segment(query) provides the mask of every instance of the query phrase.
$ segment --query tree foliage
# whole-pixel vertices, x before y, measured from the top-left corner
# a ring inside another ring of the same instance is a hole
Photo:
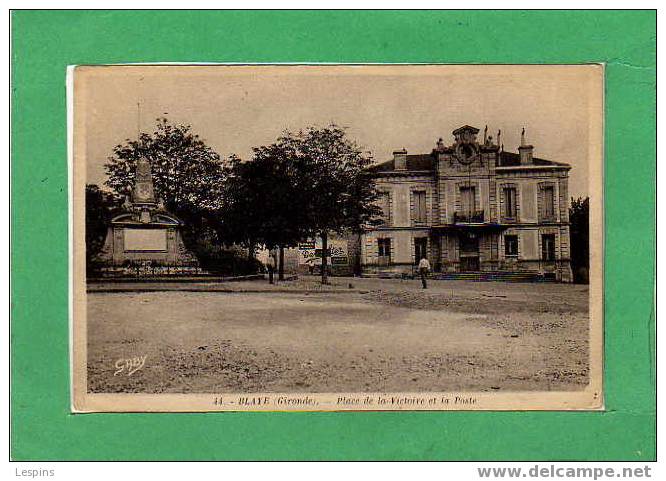
[[[381,213],[376,203],[377,197],[374,181],[366,169],[372,164],[372,157],[362,151],[354,141],[348,139],[344,130],[335,124],[324,128],[310,128],[291,137],[291,144],[298,158],[303,159],[303,175],[308,179],[306,213],[309,227],[322,238],[322,262],[321,267],[322,283],[327,283],[327,273],[328,235],[330,231],[340,234],[361,231],[364,225],[377,223]]]
[[[324,245],[330,232],[343,233],[360,231],[365,224],[375,223],[380,212],[375,203],[377,196],[372,179],[367,170],[373,159],[361,150],[356,143],[348,138],[343,128],[333,125],[323,128],[312,127],[296,133],[286,132],[273,144],[256,148],[252,159],[246,162],[233,158],[227,177],[225,220],[224,234],[238,242],[262,244],[270,248],[278,246],[292,246],[309,237],[321,236]],[[322,250],[322,273],[324,283],[326,279],[326,244]]]
[[[155,194],[164,201],[167,208],[185,221],[184,240],[200,259],[207,258],[206,247],[232,243],[244,245],[252,251],[257,244],[270,248],[295,246],[301,240],[318,236],[326,243],[329,232],[343,233],[360,231],[364,225],[375,223],[380,213],[375,203],[376,193],[373,181],[367,170],[373,159],[347,137],[343,128],[333,125],[323,128],[311,127],[296,133],[286,132],[270,145],[255,148],[251,159],[245,162],[234,156],[224,165],[219,156],[185,125],[173,125],[163,118],[157,120],[156,130],[151,134],[141,133],[138,138],[116,146],[106,165],[108,177],[106,184],[121,196],[129,194],[134,183],[137,160],[143,156],[151,162]],[[322,256],[322,271],[325,281],[326,257]]]
[[[577,199],[571,199],[571,205],[569,209],[570,231],[571,257],[572,268],[575,282],[588,282],[589,258],[589,197],[580,197]]]
[[[254,157],[248,161],[243,161],[237,157],[232,157],[228,168],[225,189],[225,208],[222,214],[222,235],[227,239],[250,248],[259,245],[272,249],[278,247],[293,247],[308,234],[304,212],[299,206],[304,202],[297,166],[277,144],[254,149]]]
[[[372,163],[372,157],[361,150],[357,144],[346,136],[345,130],[333,124],[324,128],[309,128],[289,137],[290,145],[301,162],[303,179],[307,179],[305,185],[308,201],[306,206],[310,229],[317,233],[334,232],[341,234],[350,231],[359,232],[365,224],[373,224],[381,213],[376,204],[377,194],[372,176],[366,170]]]
[[[221,215],[224,205],[225,165],[218,154],[197,135],[193,133],[189,125],[174,125],[164,118],[158,118],[154,133],[141,133],[136,140],[129,139],[115,147],[105,166],[108,176],[107,185],[120,195],[125,196],[130,193],[135,181],[136,161],[143,156],[150,161],[156,198],[164,199],[165,207],[184,222],[182,232],[185,245],[196,255],[203,268],[213,271],[229,270],[225,266],[231,265],[230,252],[221,248],[226,241],[221,235]]]
[[[87,265],[90,270],[95,258],[100,252],[104,244],[109,224],[112,217],[119,211],[122,201],[121,197],[111,192],[104,191],[94,184],[87,184],[85,188],[85,202],[86,208],[85,212],[86,220],[86,255]]]
[[[136,172],[136,161],[143,156],[150,161],[155,194],[157,198],[163,199],[167,209],[185,221],[185,236],[215,237],[215,225],[217,214],[223,205],[222,187],[224,180],[223,164],[218,154],[194,133],[189,125],[173,125],[165,118],[158,118],[155,131],[151,134],[141,133],[136,140],[128,139],[123,143],[114,147],[113,154],[105,165],[108,179],[105,183],[121,196],[129,195],[134,184]]]
[[[136,140],[127,139],[125,143],[117,145],[105,166],[108,177],[106,184],[120,195],[128,195],[134,183],[137,160],[143,156],[150,160],[156,197],[164,199],[167,208],[177,215],[189,218],[197,217],[203,212],[213,212],[222,208],[222,186],[224,179],[224,171],[219,155],[193,132],[189,125],[173,125],[165,118],[158,118],[155,132],[151,134],[141,133]]]

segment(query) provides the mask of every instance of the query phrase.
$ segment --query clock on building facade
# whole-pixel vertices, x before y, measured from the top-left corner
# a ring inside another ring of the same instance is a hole
[[[479,154],[479,147],[476,138],[479,131],[476,128],[466,125],[456,130],[453,133],[455,137],[454,152],[454,156],[462,165],[469,165],[477,159]]]
[[[455,151],[455,156],[458,161],[462,164],[467,165],[471,164],[477,157],[479,152],[478,145],[475,143],[469,143],[466,142],[457,144]]]

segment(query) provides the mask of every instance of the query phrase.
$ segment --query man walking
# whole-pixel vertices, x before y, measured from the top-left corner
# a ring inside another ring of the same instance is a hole
[[[268,272],[269,278],[269,282],[270,284],[274,284],[274,276],[275,264],[275,260],[272,254],[273,253],[269,253],[266,263],[266,267]]]
[[[418,268],[421,279],[423,289],[427,289],[427,280],[426,276],[430,270],[430,266],[429,261],[424,257],[426,256],[422,257],[418,265]]]

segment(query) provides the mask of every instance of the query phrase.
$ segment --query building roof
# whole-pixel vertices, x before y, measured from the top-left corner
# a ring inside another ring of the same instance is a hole
[[[432,152],[431,154],[408,154],[406,157],[406,171],[433,171],[435,167],[435,156]],[[503,167],[520,166],[520,155],[512,152],[502,151],[500,153],[498,167]],[[393,159],[371,166],[368,170],[377,173],[391,172],[395,171]],[[569,164],[533,157],[531,165],[538,166],[559,166],[568,167]]]
[[[406,157],[406,170],[411,171],[430,171],[434,170],[434,165],[435,157],[431,154],[408,154]],[[390,172],[395,170],[394,165],[394,160],[392,159],[385,162],[371,166],[369,170],[373,172]]]
[[[520,155],[512,152],[502,151],[500,155],[498,167],[515,166],[520,166]],[[569,164],[533,157],[532,160],[532,164],[536,166],[569,166]]]

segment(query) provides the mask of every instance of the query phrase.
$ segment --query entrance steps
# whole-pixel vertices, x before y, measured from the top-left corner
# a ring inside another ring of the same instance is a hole
[[[477,271],[455,272],[433,272],[427,277],[434,280],[464,280],[480,282],[492,281],[511,282],[555,282],[554,275],[548,276],[533,270],[527,270],[523,271]],[[407,272],[389,268],[382,269],[364,272],[361,277],[368,278],[393,279],[416,279],[419,275],[415,268],[412,272]]]
[[[481,282],[488,281],[517,282],[553,282],[555,279],[548,279],[538,272],[534,271],[500,271],[478,272],[461,272],[439,273],[433,273],[431,278],[439,280],[465,280]]]

